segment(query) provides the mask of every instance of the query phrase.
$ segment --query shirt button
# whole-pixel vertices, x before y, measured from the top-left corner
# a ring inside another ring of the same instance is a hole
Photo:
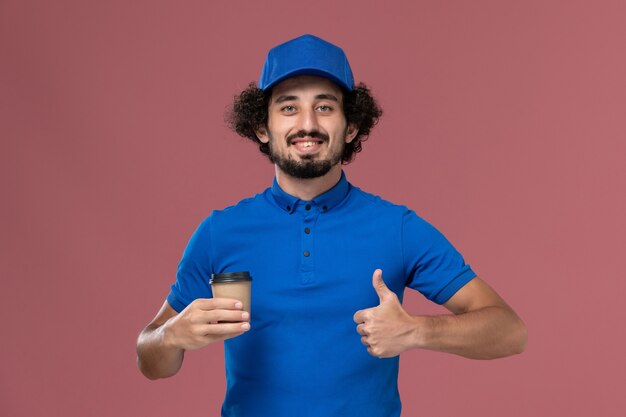
[[[323,207],[323,211],[329,210],[328,209],[328,208],[325,204]]]
[[[306,257],[309,257],[310,256],[310,252],[308,251],[304,251],[303,255]]]
[[[305,234],[310,234],[310,227],[309,229],[308,227],[304,229]]]
[[[305,207],[306,210],[310,210],[311,209],[311,205],[309,204],[308,203]]]
[[[289,212],[291,209],[291,208],[288,204],[288,206],[286,206],[286,208]]]

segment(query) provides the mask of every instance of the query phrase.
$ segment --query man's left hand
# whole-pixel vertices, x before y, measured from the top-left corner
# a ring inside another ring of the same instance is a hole
[[[386,358],[396,356],[412,347],[418,327],[415,318],[409,315],[403,308],[396,294],[387,287],[382,278],[382,270],[378,269],[373,273],[372,283],[381,303],[376,307],[360,310],[355,313],[353,319],[358,324],[356,330],[361,336],[361,341],[367,348],[368,353],[379,358]]]

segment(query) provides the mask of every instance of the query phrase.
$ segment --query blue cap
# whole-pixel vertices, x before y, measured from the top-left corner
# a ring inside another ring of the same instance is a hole
[[[300,75],[314,75],[324,77],[329,79],[348,91],[352,91],[354,87],[354,81],[351,69],[344,51],[341,48],[313,35],[307,34],[278,45],[271,49],[267,56],[259,82],[259,88],[265,91],[280,82],[288,78]]]

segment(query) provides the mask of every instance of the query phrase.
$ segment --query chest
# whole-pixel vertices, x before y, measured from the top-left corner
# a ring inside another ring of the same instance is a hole
[[[401,298],[406,280],[403,264],[400,228],[385,222],[377,222],[373,219],[352,219],[345,221],[327,216],[306,216],[294,215],[280,222],[251,222],[221,235],[219,245],[215,244],[214,265],[215,272],[249,271],[252,276],[252,316],[267,318],[272,321],[290,319],[306,321],[310,315],[349,318],[357,310],[378,305],[378,298],[371,284],[373,271],[379,267],[387,284]]]

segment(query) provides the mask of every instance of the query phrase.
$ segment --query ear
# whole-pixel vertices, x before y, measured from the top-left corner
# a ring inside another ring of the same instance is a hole
[[[353,124],[349,124],[347,128],[345,140],[346,143],[351,143],[354,139],[358,133],[359,130],[358,130],[357,126]]]
[[[268,143],[269,141],[269,135],[268,137],[267,129],[263,126],[254,131],[256,132],[255,133],[260,142],[264,143]]]

